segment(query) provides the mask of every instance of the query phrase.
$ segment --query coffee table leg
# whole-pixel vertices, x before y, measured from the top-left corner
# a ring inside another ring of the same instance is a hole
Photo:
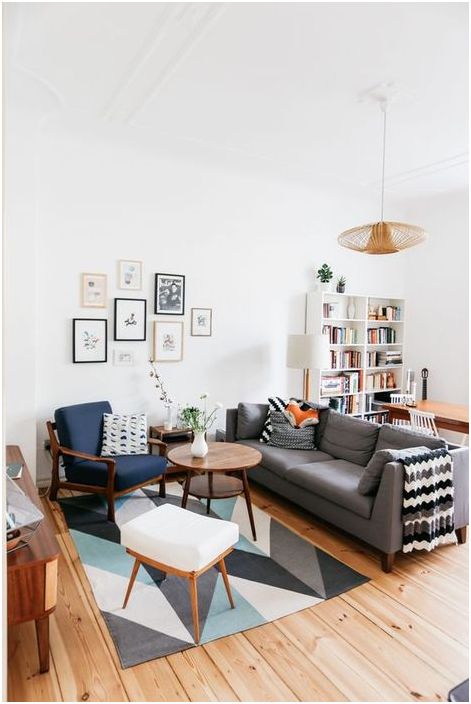
[[[186,477],[183,494],[181,507],[185,509],[186,507],[189,493],[191,478],[191,471],[188,471]]]
[[[242,470],[241,473],[243,484],[245,497],[248,513],[254,541],[258,540],[256,537],[256,532],[254,519],[253,514],[251,501],[250,492],[248,481],[246,473],[246,470]]]
[[[211,497],[213,490],[213,472],[209,472],[207,473],[208,479],[208,492]],[[211,498],[208,498],[207,501],[206,513],[209,515],[210,511]]]

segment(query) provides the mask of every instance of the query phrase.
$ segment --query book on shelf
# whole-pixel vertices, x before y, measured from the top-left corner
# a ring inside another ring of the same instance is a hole
[[[374,366],[386,366],[398,364],[402,364],[402,352],[399,350],[387,350],[385,351],[381,351],[377,353],[378,364]]]
[[[323,318],[331,318],[335,319],[339,317],[339,302],[332,302],[328,303],[323,303]]]
[[[367,333],[367,340],[369,344],[394,344],[396,341],[396,330],[392,328],[385,326],[386,327],[380,326],[381,327],[368,328]]]
[[[330,325],[324,325],[322,332],[324,334],[328,334],[330,344],[358,344],[358,331],[354,328],[332,326]]]
[[[361,367],[361,352],[357,351],[349,350],[342,351],[338,350],[330,350],[330,365],[331,369],[342,369],[353,368],[353,369]]]
[[[366,375],[366,391],[377,391],[386,390],[390,388],[396,388],[396,380],[394,372],[386,372],[382,372],[370,373]]]
[[[348,396],[347,397],[333,398],[328,399],[329,407],[338,412],[343,414],[347,414],[352,415],[359,414],[360,410],[360,396]]]
[[[375,307],[370,305],[368,312],[368,320],[377,320],[400,321],[401,319],[401,308],[397,306],[379,306]]]
[[[346,371],[342,374],[338,375],[322,375],[320,381],[321,396],[329,396],[345,394],[357,394],[361,390],[362,382],[362,371],[354,371],[350,372]]]

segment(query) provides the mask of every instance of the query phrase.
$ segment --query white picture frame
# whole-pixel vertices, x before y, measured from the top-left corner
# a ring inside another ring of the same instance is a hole
[[[118,288],[122,290],[142,290],[142,262],[135,260],[118,260]]]
[[[81,273],[81,307],[98,308],[105,308],[107,305],[107,275],[99,273]]]
[[[115,298],[114,315],[114,341],[146,341],[147,317],[147,303],[146,299],[121,298]]]
[[[119,350],[115,349],[113,352],[113,365],[123,367],[130,367],[135,365],[135,356],[133,351],[127,350]]]
[[[73,363],[102,363],[107,362],[107,319],[85,318],[73,318]]]
[[[212,336],[212,308],[191,308],[191,336]]]
[[[183,321],[154,321],[153,350],[153,359],[157,362],[177,362],[183,360]]]

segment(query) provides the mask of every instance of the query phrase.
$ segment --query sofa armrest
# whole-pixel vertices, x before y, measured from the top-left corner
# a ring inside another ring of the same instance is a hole
[[[375,500],[371,517],[378,525],[378,529],[382,534],[385,541],[385,545],[383,549],[386,552],[394,552],[402,549],[402,538],[403,534],[402,521],[402,512],[404,477],[404,468],[401,462],[390,462],[385,464],[381,480]]]
[[[454,517],[455,527],[458,528],[468,525],[469,521],[469,447],[462,446],[456,449],[452,449],[450,453],[453,459],[454,506]]]
[[[225,438],[226,442],[235,442],[237,438],[237,423],[238,411],[237,407],[232,409],[226,409],[226,436]]]

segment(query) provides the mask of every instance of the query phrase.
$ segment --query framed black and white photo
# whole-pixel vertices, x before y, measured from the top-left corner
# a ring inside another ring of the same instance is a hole
[[[143,299],[115,298],[114,323],[114,341],[142,341],[146,340],[146,311],[147,301]]]
[[[181,361],[183,357],[183,322],[154,321],[154,335],[153,358],[156,362],[175,361]]]
[[[184,315],[185,293],[185,275],[156,273],[155,278],[155,303],[154,310],[155,314],[174,315]]]
[[[134,353],[130,351],[122,350],[118,350],[114,349],[113,352],[113,364],[116,366],[124,366],[128,367],[130,366],[134,366],[135,360]]]
[[[106,290],[107,288],[107,277],[105,274],[89,273],[83,273],[81,276],[81,307],[104,308],[107,304]]]
[[[125,290],[142,290],[142,262],[134,260],[119,260],[118,265],[118,288]]]
[[[212,309],[208,308],[191,308],[191,336],[212,336]]]
[[[73,318],[73,363],[96,363],[107,362],[107,319]]]

